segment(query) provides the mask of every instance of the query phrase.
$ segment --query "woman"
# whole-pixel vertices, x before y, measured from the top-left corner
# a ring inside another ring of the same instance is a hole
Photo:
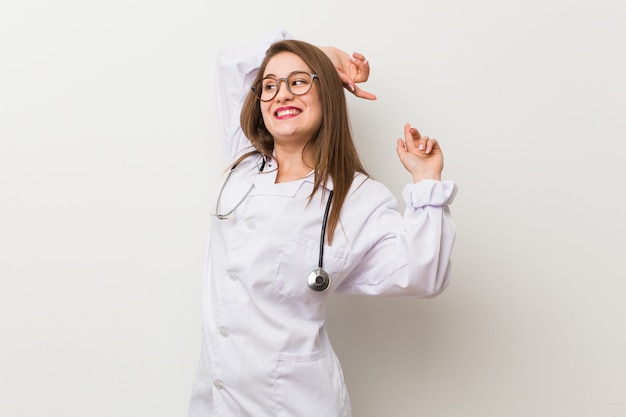
[[[408,207],[403,217],[398,211],[396,201],[388,189],[366,175],[353,144],[343,86],[361,98],[376,98],[354,84],[368,79],[369,67],[361,54],[350,56],[335,48],[319,48],[290,38],[289,34],[278,31],[256,46],[223,51],[218,58],[218,96],[225,150],[233,163],[217,199],[215,216],[212,221],[203,291],[203,345],[188,416],[251,416],[330,417],[351,415],[350,403],[341,368],[324,328],[324,301],[331,292],[404,297],[430,297],[438,294],[448,285],[450,257],[456,231],[448,210],[457,189],[454,183],[441,181],[443,158],[437,141],[421,135],[407,124],[397,147],[400,160],[414,178],[402,193]]]

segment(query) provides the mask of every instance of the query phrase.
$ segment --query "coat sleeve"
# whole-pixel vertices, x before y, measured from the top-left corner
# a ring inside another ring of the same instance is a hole
[[[425,180],[406,186],[402,196],[407,206],[403,217],[398,210],[396,199],[386,187],[372,180],[367,180],[352,193],[346,203],[359,208],[356,215],[346,219],[345,231],[351,249],[344,278],[335,291],[340,293],[420,298],[436,296],[446,288],[450,280],[451,258],[456,232],[449,208],[457,192],[456,184],[450,181]]]
[[[240,123],[240,116],[243,104],[267,50],[272,43],[284,39],[291,39],[291,35],[283,29],[276,29],[268,34],[265,38],[255,43],[241,46],[231,47],[223,49],[218,53],[216,67],[216,92],[218,115],[226,160],[231,161],[242,151],[250,147],[250,143],[243,134]]]

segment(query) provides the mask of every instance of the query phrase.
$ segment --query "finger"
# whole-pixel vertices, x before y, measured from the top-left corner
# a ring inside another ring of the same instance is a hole
[[[353,80],[346,74],[342,72],[338,72],[338,74],[345,88],[349,90],[350,92],[354,93],[355,89],[355,86]]]
[[[415,128],[411,127],[410,123],[406,123],[404,126],[404,132],[407,150],[410,151],[416,149],[416,141],[419,141],[420,136],[419,131]]]
[[[376,100],[376,95],[372,93],[366,91],[357,86],[353,81],[347,74],[341,72],[337,72],[345,88],[357,97],[366,99],[371,100]]]
[[[365,56],[359,53],[355,52],[348,56],[348,57],[351,63],[355,65],[360,69],[369,73],[370,67],[369,62],[365,57]]]
[[[427,154],[426,150],[427,151],[431,145],[429,145],[429,144],[432,139],[427,136],[422,136],[419,141],[418,149],[421,151],[425,151]]]
[[[401,160],[403,157],[403,155],[407,153],[406,145],[404,140],[400,138],[398,138],[397,141],[397,145],[396,149],[397,153]]]
[[[411,131],[415,139],[420,139],[422,137],[420,132],[419,132],[417,128],[411,127]]]
[[[365,57],[366,56],[356,52],[349,56],[350,61],[356,68],[354,75],[354,82],[359,83],[367,81],[369,78],[370,72],[370,68],[369,63]]]
[[[354,89],[353,94],[358,97],[370,100],[376,100],[376,95],[374,94],[361,89],[361,88],[356,85],[354,85]]]
[[[369,64],[365,56],[362,54],[358,52],[353,52],[352,55],[353,58],[359,60],[365,64],[365,65],[369,65]]]
[[[435,139],[429,139],[426,145],[425,153],[430,154],[434,148],[435,149],[438,145],[438,141]]]

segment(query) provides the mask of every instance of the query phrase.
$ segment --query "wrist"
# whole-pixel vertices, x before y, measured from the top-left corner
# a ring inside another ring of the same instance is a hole
[[[419,182],[423,180],[430,180],[441,181],[441,172],[423,172],[421,173],[412,173],[413,181],[415,183]]]
[[[318,47],[331,61],[336,68],[340,65],[339,58],[338,59],[339,55],[337,48],[336,48],[332,46],[318,46]]]

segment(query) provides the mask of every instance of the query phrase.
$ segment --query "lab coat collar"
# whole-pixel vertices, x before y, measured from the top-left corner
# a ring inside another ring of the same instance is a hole
[[[306,184],[311,188],[316,178],[313,170],[303,178],[298,180],[281,183],[276,183],[277,169],[276,159],[272,158],[267,158],[262,171],[253,177],[254,187],[252,194],[263,194],[289,196],[295,196],[302,187]],[[329,191],[333,189],[333,183],[330,177],[325,187]],[[257,165],[262,167],[262,160]]]

